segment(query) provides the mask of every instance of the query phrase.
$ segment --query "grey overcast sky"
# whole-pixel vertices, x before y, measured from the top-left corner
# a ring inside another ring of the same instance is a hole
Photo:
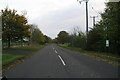
[[[27,13],[26,17],[27,17],[30,24],[34,24],[38,25],[39,29],[46,35],[52,38],[55,38],[59,32],[60,31],[64,30],[68,32],[71,32],[73,28],[78,26],[81,31],[85,32],[86,27],[85,24],[86,24],[85,19],[85,2],[83,2],[80,4],[76,1],[78,0],[0,0],[0,10],[5,8],[7,5],[10,9],[14,9],[18,11],[18,14],[21,14],[23,10],[27,11]],[[92,27],[92,18],[90,18],[90,16],[98,16],[98,18],[96,18],[96,22],[100,20],[100,15],[98,14],[104,12],[105,4],[106,0],[89,0],[88,7],[89,7],[89,27]]]

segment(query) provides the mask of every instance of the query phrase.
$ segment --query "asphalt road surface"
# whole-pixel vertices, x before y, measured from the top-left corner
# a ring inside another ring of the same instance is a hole
[[[100,61],[97,60],[87,56],[81,54],[64,48],[58,47],[57,45],[53,44],[48,46],[47,46],[42,49],[35,54],[35,55],[24,62],[15,66],[15,67],[7,71],[5,74],[8,78],[118,78],[118,68],[117,66],[113,66],[104,62]]]

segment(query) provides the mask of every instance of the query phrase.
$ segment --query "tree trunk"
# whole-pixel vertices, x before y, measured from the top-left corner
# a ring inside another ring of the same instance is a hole
[[[11,40],[9,35],[8,40],[8,48],[12,47],[10,46]]]

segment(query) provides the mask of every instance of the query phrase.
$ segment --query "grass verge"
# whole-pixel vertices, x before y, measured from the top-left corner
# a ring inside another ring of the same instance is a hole
[[[0,61],[2,66],[2,70],[0,70],[1,73],[1,71],[4,72],[10,68],[14,65],[18,63],[18,62],[22,62],[20,60],[24,59],[25,57],[25,55],[20,55],[6,54],[0,54],[0,58],[3,58],[1,59],[0,60],[2,61]]]
[[[4,72],[11,68],[12,67],[16,66],[15,65],[25,61],[27,59],[34,55],[37,51],[46,46],[47,45],[35,45],[31,46],[25,46],[21,47],[7,48],[5,50],[9,51],[18,49],[16,50],[22,50],[24,53],[24,51],[28,51],[31,53],[26,55],[12,54],[4,54],[0,55],[1,57],[2,55],[2,60],[1,58],[2,62],[1,60],[2,64],[2,71]],[[20,52],[15,52],[18,53]]]
[[[91,51],[87,51],[80,48],[72,47],[67,46],[69,45],[63,44],[58,44],[58,46],[72,50],[80,53],[84,55],[89,56],[98,60],[100,60],[113,65],[116,66],[120,66],[120,56],[114,54],[108,53],[104,53]]]
[[[25,57],[25,55],[17,55],[7,54],[3,54],[2,57],[2,65],[4,66],[9,64],[18,59],[20,59]]]

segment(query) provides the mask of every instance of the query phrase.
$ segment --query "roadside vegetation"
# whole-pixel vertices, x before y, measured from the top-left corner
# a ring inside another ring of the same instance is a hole
[[[24,58],[26,56],[22,55],[18,55],[8,54],[3,54],[2,57],[2,65],[5,66],[9,64],[18,59]]]
[[[3,49],[2,59],[1,63],[2,61],[2,64],[3,72],[9,69],[17,64],[18,64],[25,61],[27,59],[34,55],[35,53],[45,46],[48,45],[48,44],[44,45],[40,45],[26,46],[22,47],[8,48]],[[5,52],[7,53],[4,53]]]
[[[74,27],[71,31],[70,33],[69,33],[65,31],[60,31],[56,38],[54,40],[55,43],[62,44],[61,46],[69,49],[77,51],[81,53],[83,53],[90,56],[101,59],[103,61],[105,61],[112,64],[119,64],[120,60],[120,36],[119,38],[120,34],[120,24],[118,16],[119,18],[120,16],[120,2],[116,3],[112,3],[110,2],[106,3],[106,5],[105,12],[101,13],[101,20],[94,25],[92,29],[91,27],[87,34],[81,31],[80,28],[81,27]],[[67,44],[67,46],[65,45],[63,44]]]
[[[6,8],[2,10],[1,9],[2,16],[1,14],[2,18],[2,45],[3,43],[2,47],[5,48],[17,47],[24,46],[39,45],[43,45],[47,43],[51,42],[52,39],[49,37],[43,34],[36,24],[29,24],[27,19],[26,16],[27,12],[23,12],[22,14],[17,14],[17,11],[13,9],[14,10],[12,10],[7,7],[8,8]]]
[[[114,64],[119,64],[120,46],[120,31],[120,24],[118,16],[119,18],[120,16],[120,2],[116,3],[112,3],[108,2],[107,4],[106,2],[106,8],[104,12],[105,13],[101,13],[101,19],[100,21],[96,23],[94,27],[90,29],[87,35],[83,32],[81,31],[79,27],[74,27],[71,32],[72,33],[69,33],[65,31],[60,31],[56,38],[53,40],[49,37],[43,34],[36,24],[29,24],[29,23],[26,17],[27,13],[28,12],[23,12],[22,14],[18,14],[16,10],[12,9],[14,10],[9,9],[8,7],[2,10],[1,9],[2,17],[2,45],[3,51],[7,51],[9,53],[3,53],[3,65],[5,65],[11,63],[16,60],[27,56],[27,55],[21,55],[18,51],[16,55],[15,53],[13,54],[9,51],[19,50],[23,51],[22,53],[24,54],[24,51],[29,51],[31,55],[32,51],[33,53],[37,51],[49,43],[54,43],[63,44],[59,46],[66,48],[77,51],[86,55],[92,56],[96,58],[98,58],[109,63]],[[106,46],[106,42],[107,40],[107,44]],[[66,44],[68,45],[63,45]]]
[[[58,44],[58,46],[72,50],[77,52],[81,54],[89,56],[98,60],[104,61],[105,62],[116,66],[120,66],[120,56],[116,55],[117,54],[105,53],[93,51],[89,51],[81,49],[82,48],[71,47],[67,44]]]
[[[45,46],[49,43],[51,43],[52,39],[49,37],[43,34],[41,30],[40,30],[36,24],[30,24],[27,19],[26,17],[27,13],[28,12],[24,11],[20,14],[17,13],[17,10],[11,9],[9,9],[8,7],[6,8],[2,10],[1,9],[2,16],[1,14],[2,18],[2,45],[3,53],[1,54],[2,58],[2,63],[3,69],[5,69],[11,66],[12,65],[19,63],[23,61],[34,54],[36,52]]]

